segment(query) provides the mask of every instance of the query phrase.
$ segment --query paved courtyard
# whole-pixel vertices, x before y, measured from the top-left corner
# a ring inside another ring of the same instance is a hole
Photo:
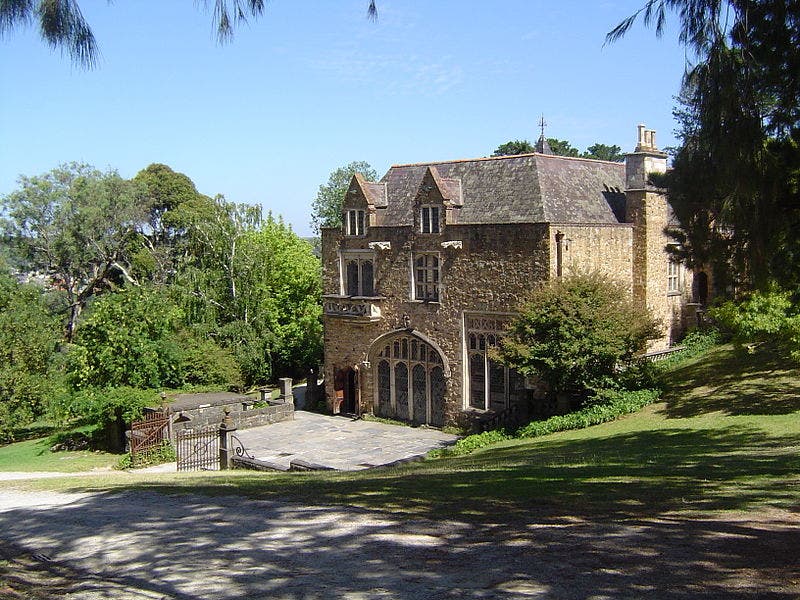
[[[236,435],[250,454],[260,461],[267,462],[283,468],[288,468],[291,461],[299,460],[338,470],[356,470],[385,465],[424,456],[430,450],[451,444],[458,438],[435,429],[394,425],[339,416],[329,416],[298,410],[293,421],[289,421],[237,431]]]

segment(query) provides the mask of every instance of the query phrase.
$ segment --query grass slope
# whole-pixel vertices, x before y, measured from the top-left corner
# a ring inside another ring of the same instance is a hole
[[[0,471],[49,472],[79,472],[93,469],[109,467],[117,462],[119,456],[103,452],[77,451],[50,452],[50,443],[49,438],[42,438],[19,442],[0,447]]]
[[[528,513],[557,518],[605,515],[611,518],[654,516],[664,513],[762,509],[772,506],[799,511],[800,507],[800,368],[766,347],[752,355],[741,355],[731,346],[721,346],[700,358],[674,369],[663,401],[614,422],[529,440],[514,440],[497,444],[465,457],[440,459],[398,468],[347,473],[266,474],[227,472],[211,474],[145,475],[122,474],[34,484],[68,490],[152,489],[169,493],[188,492],[244,495],[257,498],[284,498],[315,503],[332,503],[386,510],[407,515],[446,516],[493,522]]]

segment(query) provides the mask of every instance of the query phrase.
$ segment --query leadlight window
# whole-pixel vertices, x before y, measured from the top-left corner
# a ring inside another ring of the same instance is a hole
[[[440,223],[439,216],[440,212],[438,206],[422,206],[420,210],[420,229],[421,233],[440,233]]]
[[[345,234],[349,236],[360,236],[365,234],[365,210],[352,209],[347,211],[346,211],[344,220],[345,230]]]
[[[436,254],[416,254],[414,260],[414,298],[417,300],[439,302],[440,280],[440,257]]]
[[[412,336],[401,336],[387,343],[377,356],[376,374],[377,378],[375,412],[380,416],[423,424],[442,426],[444,422],[444,398],[446,387],[442,360],[438,352],[429,344]]]
[[[344,270],[343,284],[344,288],[343,293],[348,296],[374,296],[374,272],[373,261],[371,257],[357,256],[348,256],[343,256]]]
[[[676,294],[681,292],[681,283],[680,278],[681,272],[680,267],[680,263],[673,261],[668,261],[667,280],[667,290],[668,294]]]
[[[467,332],[467,350],[469,374],[468,380],[469,390],[468,398],[469,406],[476,409],[501,411],[524,400],[526,392],[524,378],[515,371],[490,358],[491,349],[501,342],[502,337],[499,333],[477,329]],[[470,319],[477,323],[482,322],[486,325],[495,325],[502,322],[498,319]]]

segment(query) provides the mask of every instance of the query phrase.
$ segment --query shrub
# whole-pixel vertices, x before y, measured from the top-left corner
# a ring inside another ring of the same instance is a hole
[[[558,432],[583,428],[614,420],[623,415],[632,413],[655,401],[659,397],[660,391],[653,389],[633,391],[598,390],[588,405],[577,411],[563,415],[557,415],[541,421],[534,421],[511,434],[505,430],[494,430],[472,435],[461,439],[452,447],[432,452],[430,457],[457,456],[468,454],[476,450],[504,440],[518,438],[534,438]]]
[[[61,397],[62,404],[57,408],[63,420],[78,418],[81,423],[101,428],[120,417],[127,424],[142,417],[144,408],[160,404],[159,394],[153,390],[144,390],[128,387],[117,387],[115,388],[87,388]]]
[[[605,276],[598,274],[587,274],[549,281],[534,292],[520,311],[495,354],[500,361],[521,373],[538,377],[554,392],[605,387],[617,379],[621,366],[629,365],[636,353],[644,349],[647,340],[660,336],[660,327],[647,310],[632,301],[629,290]]]
[[[139,468],[161,464],[176,461],[176,456],[175,449],[170,441],[164,440],[159,446],[149,451],[141,453],[137,452],[135,463],[131,454],[129,453],[122,455],[115,466],[116,469],[124,469]]]
[[[728,301],[709,310],[709,314],[719,325],[724,330],[731,334],[733,341],[738,345],[768,342],[775,342],[788,348],[795,359],[800,359],[800,311],[792,299],[790,292],[774,289],[766,292],[755,291],[741,302]]]

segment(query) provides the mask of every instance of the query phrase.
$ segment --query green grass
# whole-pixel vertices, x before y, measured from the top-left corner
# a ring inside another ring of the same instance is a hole
[[[14,443],[0,447],[0,471],[53,472],[78,472],[113,466],[120,457],[116,455],[103,452],[83,451],[49,452],[51,442],[49,438],[43,438]]]
[[[245,472],[158,475],[118,474],[26,484],[68,490],[150,489],[170,493],[238,494],[256,498],[283,498],[312,503],[336,503],[415,516],[448,516],[492,522],[527,513],[556,518],[605,515],[609,518],[655,516],[667,513],[762,509],[770,506],[800,511],[800,371],[794,363],[766,348],[754,355],[741,355],[731,346],[719,346],[706,355],[674,368],[664,400],[614,422],[527,440],[507,440],[466,456],[438,459],[396,468],[348,473],[265,474]]]

